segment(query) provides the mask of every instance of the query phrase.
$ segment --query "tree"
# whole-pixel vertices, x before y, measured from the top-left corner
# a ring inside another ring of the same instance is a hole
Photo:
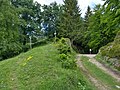
[[[71,41],[74,41],[76,37],[80,31],[81,25],[81,19],[80,15],[81,17],[80,10],[77,4],[78,4],[77,0],[64,0],[64,2],[62,14],[60,17],[59,30],[59,34],[58,32],[60,38],[61,37],[65,37],[70,38]]]
[[[85,32],[88,28],[89,24],[89,19],[92,14],[92,12],[90,6],[89,7],[88,5],[87,10],[85,14],[84,20],[84,24]]]
[[[16,8],[12,6],[9,0],[0,0],[0,10],[1,8],[0,13],[0,18],[1,16],[0,20],[1,24],[0,22],[0,59],[5,59],[9,57],[13,56],[20,53],[22,49],[22,45],[20,44],[19,39],[20,39],[19,36],[20,35],[18,26],[19,24],[19,20],[17,10]]]
[[[120,27],[120,1],[118,0],[104,0],[105,2],[105,4],[103,6],[104,12],[102,16],[102,21],[101,19],[102,24],[106,24],[104,26],[104,28],[102,32],[103,33],[104,33],[107,39],[107,43],[113,41],[115,36],[116,36],[116,34]]]
[[[90,18],[88,29],[88,31],[86,35],[87,38],[90,38],[88,43],[87,45],[91,48],[92,48],[94,53],[97,53],[100,47],[104,46],[104,45],[108,44],[108,43],[113,41],[116,34],[119,29],[120,25],[120,19],[119,15],[120,5],[119,0],[113,1],[115,0],[105,0],[105,4],[103,6],[97,5],[96,6],[94,9],[94,13]]]
[[[45,32],[45,35],[49,37],[49,38],[53,38],[54,37],[54,33],[57,32],[57,28],[60,14],[61,12],[61,8],[60,10],[61,6],[59,4],[58,6],[56,2],[54,2],[49,5],[44,5],[43,8],[43,13],[42,11],[43,15],[43,20],[42,24]]]
[[[82,50],[81,48],[82,53],[89,53],[89,49],[90,49],[88,45],[86,44],[89,42],[89,38],[88,33],[89,32],[88,28],[90,23],[90,19],[92,15],[92,12],[90,7],[88,5],[87,10],[84,17],[83,22],[82,26],[83,24],[83,29],[81,33],[82,33],[81,37],[82,36],[80,39],[81,43],[80,41],[81,45],[78,46],[81,46]]]
[[[33,3],[33,0],[11,0],[12,4],[18,9],[19,17],[21,20],[20,27],[21,37],[22,35],[21,39],[22,37],[21,41],[23,44],[24,46],[27,42],[28,36],[38,35],[41,34],[41,21],[42,17],[41,12],[41,5],[38,3],[37,2]]]
[[[101,39],[101,33],[102,29],[100,23],[101,25],[101,15],[102,17],[101,5],[96,5],[93,12],[95,13],[90,17],[90,22],[88,27],[88,31],[87,32],[86,37],[90,39],[89,40],[87,44],[89,47],[90,48],[93,50],[93,53],[97,53],[102,44],[101,41],[102,37]]]

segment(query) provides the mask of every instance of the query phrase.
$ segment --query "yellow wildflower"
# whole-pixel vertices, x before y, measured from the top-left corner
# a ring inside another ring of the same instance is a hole
[[[30,61],[28,60],[32,59],[33,56],[30,56],[25,60]]]
[[[32,56],[30,56],[26,59],[25,59],[22,65],[23,66],[25,66],[29,60],[30,60],[34,57]]]

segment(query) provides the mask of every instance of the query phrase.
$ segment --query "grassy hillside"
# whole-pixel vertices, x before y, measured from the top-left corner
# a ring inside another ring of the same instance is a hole
[[[56,48],[55,48],[53,44],[48,44],[50,45],[47,45],[35,48],[25,53],[23,53],[16,57],[3,61],[0,62],[0,90],[84,90],[85,87],[86,89],[87,90],[94,90],[89,88],[91,88],[90,84],[80,72],[80,70],[66,69],[65,69],[61,67],[61,63],[57,61],[58,59],[58,52]]]

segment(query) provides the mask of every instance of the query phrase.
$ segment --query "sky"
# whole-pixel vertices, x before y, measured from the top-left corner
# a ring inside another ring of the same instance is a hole
[[[94,4],[101,4],[105,3],[101,0],[78,0],[78,4],[81,10],[82,16],[83,18],[84,16],[84,15],[87,9],[88,5],[92,8],[96,5]],[[63,0],[33,0],[39,2],[42,6],[44,4],[48,5],[52,2],[56,1],[58,4],[63,4]]]

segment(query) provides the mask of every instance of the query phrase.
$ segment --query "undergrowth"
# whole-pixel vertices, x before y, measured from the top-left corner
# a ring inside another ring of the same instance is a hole
[[[61,63],[62,61],[62,67],[68,69],[72,69],[76,68],[76,65],[75,54],[72,49],[71,44],[69,39],[65,38],[61,38],[56,44],[57,49],[59,52],[59,59],[58,59]]]

